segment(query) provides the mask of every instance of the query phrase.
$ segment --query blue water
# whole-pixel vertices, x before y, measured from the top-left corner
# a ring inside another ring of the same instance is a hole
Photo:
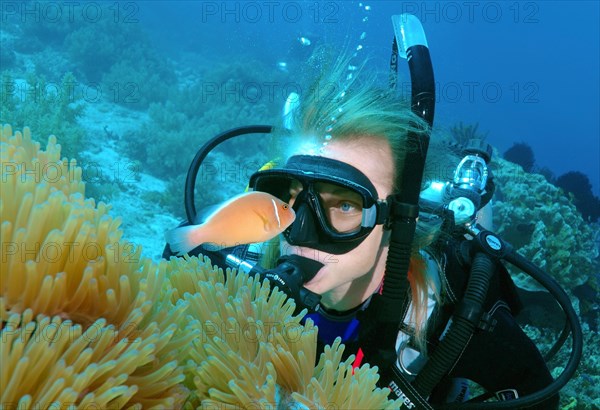
[[[597,1],[458,2],[388,1],[177,1],[61,2],[29,1],[2,1],[0,10],[4,29],[13,36],[28,25],[25,36],[35,34],[28,44],[21,40],[16,43],[16,53],[38,52],[38,60],[71,69],[77,74],[83,64],[88,64],[87,78],[79,76],[80,81],[97,82],[107,68],[102,65],[103,37],[119,34],[127,24],[138,27],[147,33],[160,58],[169,58],[179,68],[184,66],[183,58],[193,54],[204,63],[229,64],[254,58],[273,68],[280,62],[297,63],[306,59],[310,47],[303,47],[298,39],[303,37],[315,44],[319,42],[335,45],[336,49],[362,47],[356,59],[372,58],[369,65],[384,71],[388,65],[391,41],[393,34],[390,15],[406,12],[415,14],[421,19],[427,34],[434,64],[438,95],[436,126],[444,130],[460,122],[479,125],[479,131],[488,132],[488,140],[502,153],[516,142],[525,142],[533,148],[538,168],[548,167],[558,176],[568,171],[581,171],[590,178],[595,196],[600,196],[600,7]],[[65,62],[44,48],[70,52],[71,57],[78,55],[68,43],[61,44],[69,31],[108,20],[120,25],[114,33],[99,33],[88,40],[98,41],[99,60]],[[272,97],[283,104],[287,83],[279,82]],[[265,69],[263,91],[267,94],[273,73]],[[90,76],[89,65],[97,65],[99,73]],[[294,84],[297,79],[290,67],[289,82]],[[1,69],[16,69],[3,60]],[[17,67],[18,74],[25,67]]]
[[[428,36],[438,87],[437,126],[449,127],[460,121],[469,124],[478,122],[480,131],[489,132],[488,139],[502,153],[516,142],[526,142],[534,149],[537,167],[549,167],[558,176],[570,170],[582,171],[590,178],[595,196],[600,195],[600,74],[599,58],[600,18],[599,3],[595,1],[566,2],[554,1],[526,2],[417,2],[376,1],[369,2],[142,2],[138,3],[140,21],[149,28],[156,44],[167,53],[201,52],[210,60],[234,59],[240,54],[251,53],[275,64],[294,44],[295,39],[302,35],[353,47],[363,45],[363,55],[373,56],[373,66],[384,69],[388,64],[390,44],[393,35],[390,15],[409,11],[420,17]],[[359,40],[361,32],[367,32],[364,41]]]

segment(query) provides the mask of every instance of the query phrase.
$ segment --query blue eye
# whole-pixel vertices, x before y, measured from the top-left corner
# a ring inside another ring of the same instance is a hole
[[[347,202],[343,202],[340,206],[341,211],[345,212],[349,212],[353,210],[354,208],[354,207],[351,203]]]

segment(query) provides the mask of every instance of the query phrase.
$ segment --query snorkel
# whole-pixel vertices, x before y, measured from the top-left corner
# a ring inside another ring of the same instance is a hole
[[[370,364],[379,366],[382,384],[390,388],[392,394],[397,398],[406,397],[403,393],[388,375],[397,359],[395,344],[401,321],[405,316],[410,303],[408,273],[419,211],[419,199],[435,106],[435,87],[432,64],[424,31],[419,20],[413,15],[403,14],[392,17],[395,33],[392,46],[390,87],[396,89],[398,56],[407,59],[410,72],[412,87],[411,105],[413,112],[427,122],[429,128],[421,133],[409,132],[407,136],[409,149],[402,164],[402,172],[397,173],[396,186],[402,189],[386,199],[390,208],[390,221],[387,226],[391,230],[390,241],[382,293],[373,297],[370,308],[377,321],[375,328],[371,330],[363,349],[366,359]]]

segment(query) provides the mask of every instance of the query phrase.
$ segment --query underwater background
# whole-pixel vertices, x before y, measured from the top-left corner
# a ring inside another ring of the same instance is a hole
[[[197,150],[215,134],[237,126],[275,123],[288,93],[301,91],[309,57],[324,47],[355,49],[357,63],[369,58],[367,65],[386,74],[393,33],[390,15],[406,12],[418,15],[425,28],[433,60],[437,89],[435,131],[461,141],[477,135],[495,147],[497,190],[494,200],[494,230],[539,266],[551,273],[567,291],[580,315],[585,336],[584,358],[574,379],[561,391],[562,408],[600,409],[600,259],[600,79],[600,5],[594,2],[474,2],[310,1],[306,2],[160,1],[87,2],[5,1],[1,2],[0,67],[2,78],[0,120],[19,130],[27,126],[42,146],[52,133],[62,147],[62,155],[79,161],[87,196],[111,204],[111,214],[121,217],[125,240],[142,247],[142,254],[159,261],[164,245],[164,232],[184,220],[183,189],[187,168]],[[250,175],[272,158],[270,137],[244,137],[228,143],[208,157],[199,173],[197,206],[212,205],[243,191]],[[542,350],[548,350],[564,323],[560,312],[540,294],[535,284],[519,272],[513,272],[529,299],[547,309],[527,308],[522,323]],[[554,375],[559,374],[568,354],[565,347],[549,365]],[[410,81],[403,61],[400,91],[409,95]]]

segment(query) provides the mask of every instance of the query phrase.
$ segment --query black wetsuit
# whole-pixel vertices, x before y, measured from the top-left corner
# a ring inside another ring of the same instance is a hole
[[[497,321],[493,331],[483,331],[475,333],[464,352],[449,376],[466,378],[475,381],[489,392],[497,392],[515,389],[520,397],[536,392],[550,384],[553,380],[539,351],[533,343],[524,333],[508,309],[503,307],[496,310],[492,316]],[[559,404],[559,396],[555,396],[529,409],[557,409]],[[438,388],[438,398],[434,392],[431,402],[443,396],[443,385]]]
[[[466,378],[477,383],[490,392],[496,392],[513,389],[517,391],[520,397],[537,392],[551,383],[553,379],[539,350],[518,324],[515,318],[522,308],[515,285],[505,267],[498,262],[495,272],[490,281],[488,295],[484,306],[486,311],[490,313],[495,323],[492,330],[479,330],[475,332],[449,376]],[[446,249],[447,261],[445,277],[458,298],[462,297],[469,273],[458,261],[455,248],[451,247]],[[545,401],[528,409],[558,409],[559,399],[558,394]],[[445,312],[441,316],[446,320],[450,317],[453,308],[452,304],[442,307]],[[438,325],[428,339],[436,340],[444,329]]]

